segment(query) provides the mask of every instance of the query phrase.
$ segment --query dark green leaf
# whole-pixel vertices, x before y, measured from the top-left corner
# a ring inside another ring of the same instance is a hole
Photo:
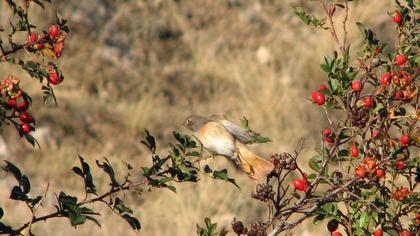
[[[327,217],[323,214],[318,214],[315,218],[314,217],[313,224],[316,225],[318,224],[326,218]]]
[[[111,186],[115,187],[119,187],[120,185],[118,181],[116,179],[114,171],[112,167],[107,158],[105,158],[105,162],[102,162],[102,163],[97,160],[96,162],[99,167],[103,169],[103,171],[109,175],[111,182]]]
[[[142,140],[141,143],[142,143],[151,150],[152,153],[155,153],[156,149],[156,144],[155,139],[154,137],[150,135],[149,131],[146,129],[145,128],[146,136],[146,140]]]
[[[173,134],[175,138],[183,147],[187,147],[189,142],[189,141],[188,137],[181,132],[179,131],[174,131]]]
[[[205,173],[211,173],[214,171],[208,166],[210,165],[206,165],[204,168]]]
[[[0,233],[3,234],[12,234],[13,232],[12,226],[11,228],[10,226],[3,224],[5,223],[0,222]]]
[[[6,162],[6,166],[2,168],[7,172],[11,172],[19,183],[21,180],[22,176],[21,172],[18,167],[7,161],[4,162]]]
[[[70,206],[72,206],[76,205],[77,201],[77,198],[72,196],[70,196],[64,193],[65,192],[60,192],[58,201],[60,202],[64,209],[69,209]]]
[[[128,213],[132,214],[133,212],[129,207],[125,206],[123,201],[120,198],[116,197],[115,199],[114,206],[113,206],[119,213],[120,214],[124,213]]]
[[[73,172],[82,177],[84,177],[83,171],[78,167],[73,167],[72,170]]]
[[[120,216],[123,218],[129,223],[133,230],[139,230],[141,229],[141,225],[137,218],[131,216],[127,214],[124,214]]]
[[[10,199],[23,201],[27,199],[27,196],[26,195],[19,186],[14,186],[12,189],[10,196]]]
[[[30,192],[31,187],[29,179],[26,175],[23,175],[21,179],[21,185],[23,189],[23,192],[26,194]]]

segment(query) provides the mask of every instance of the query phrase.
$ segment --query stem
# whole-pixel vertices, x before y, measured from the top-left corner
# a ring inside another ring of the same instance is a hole
[[[334,24],[332,17],[331,13],[330,15],[327,6],[325,2],[325,0],[321,0],[321,3],[323,7],[325,13],[326,13],[330,26],[330,31],[338,46],[342,54],[346,53],[345,52],[345,49],[343,45],[340,41],[337,35]]]

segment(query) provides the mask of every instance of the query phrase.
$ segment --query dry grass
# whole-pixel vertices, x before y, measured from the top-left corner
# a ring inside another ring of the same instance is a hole
[[[4,136],[14,155],[5,158],[21,166],[32,178],[40,192],[49,181],[51,193],[63,187],[71,193],[78,194],[79,179],[70,172],[71,167],[77,163],[77,154],[81,154],[92,162],[105,156],[121,167],[121,160],[129,161],[136,166],[147,164],[147,154],[138,142],[147,127],[159,139],[162,154],[171,138],[171,130],[181,129],[180,121],[190,113],[210,114],[223,113],[238,121],[243,115],[250,119],[252,127],[273,139],[273,143],[252,147],[266,157],[275,152],[292,151],[300,137],[307,137],[306,151],[301,160],[303,164],[317,144],[318,131],[326,125],[322,111],[309,103],[307,95],[323,81],[325,76],[319,68],[322,56],[336,48],[328,33],[307,27],[293,14],[292,5],[303,4],[317,12],[316,2],[302,1],[204,1],[106,1],[92,0],[88,1],[68,1],[58,4],[58,11],[69,20],[72,29],[64,56],[60,63],[66,76],[65,83],[56,90],[59,106],[41,107],[41,99],[37,94],[40,85],[25,81],[24,85],[34,97],[34,114],[38,119],[38,126],[46,129],[46,135],[41,137],[42,149],[37,151],[21,143],[13,129],[6,129]],[[159,191],[145,194],[141,201],[136,196],[128,196],[141,220],[143,228],[139,235],[194,235],[196,223],[201,223],[205,216],[211,216],[222,225],[229,225],[235,215],[249,223],[266,214],[262,205],[250,199],[253,183],[224,160],[218,159],[210,163],[219,167],[227,166],[242,187],[240,191],[225,183],[204,179],[197,184],[178,185],[178,193]],[[392,40],[392,27],[386,14],[391,9],[392,1],[365,1],[353,3],[349,23],[349,40],[357,49],[360,35],[355,25],[356,21],[366,22],[379,32],[382,39]],[[134,235],[123,222],[102,208],[103,228],[99,230],[92,224],[83,225],[75,232],[64,220],[57,220],[35,226],[39,235]],[[20,217],[24,209],[9,202],[3,202],[8,222],[21,222]],[[13,73],[26,81],[27,77],[8,65],[0,65],[0,77]],[[324,226],[315,226],[316,230],[308,235],[325,235]],[[39,17],[39,10],[32,16],[45,27],[50,23]],[[306,224],[293,233],[302,236],[305,229],[313,226]],[[11,185],[10,179],[2,176],[1,187]],[[1,199],[7,199],[7,192],[1,191]],[[0,3],[1,12],[5,11],[4,3]],[[51,194],[48,199],[50,206],[53,198]],[[3,16],[0,23],[4,23],[7,18]]]

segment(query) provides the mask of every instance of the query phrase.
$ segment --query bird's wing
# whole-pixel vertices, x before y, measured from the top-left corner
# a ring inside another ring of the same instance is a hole
[[[251,143],[253,142],[253,138],[252,134],[242,127],[228,120],[226,116],[222,115],[211,115],[210,120],[214,121],[220,124],[227,130],[238,140],[242,143],[247,144]]]

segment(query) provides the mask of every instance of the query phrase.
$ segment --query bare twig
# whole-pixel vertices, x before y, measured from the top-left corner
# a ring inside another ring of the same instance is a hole
[[[36,212],[38,209],[42,204],[47,194],[49,187],[49,183],[47,183],[47,185],[43,195],[40,200],[36,205],[34,208],[31,208],[31,212],[32,216],[28,226],[28,230],[25,235],[31,235],[31,227],[33,222],[36,218],[35,216]]]

